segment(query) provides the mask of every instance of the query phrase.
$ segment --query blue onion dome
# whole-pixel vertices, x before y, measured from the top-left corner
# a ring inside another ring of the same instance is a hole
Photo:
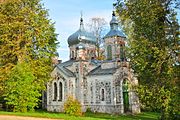
[[[112,14],[112,20],[111,18],[110,25],[116,24],[117,25],[118,25],[118,21],[115,15],[115,14],[114,10]]]
[[[124,33],[120,30],[118,29],[119,25],[118,27],[118,21],[114,11],[113,10],[112,17],[112,18],[110,22],[110,28],[111,28],[109,32],[106,34],[104,38],[113,37],[115,36],[120,37],[125,37]]]
[[[85,50],[85,47],[83,43],[82,45],[81,41],[78,45],[77,43],[76,50],[80,50],[81,49]]]
[[[76,32],[69,36],[68,41],[69,46],[70,46],[80,43],[80,41],[83,43],[87,43],[96,44],[96,38],[93,34],[88,32],[84,29],[83,20],[81,17],[80,22],[80,26],[79,30],[76,31]]]

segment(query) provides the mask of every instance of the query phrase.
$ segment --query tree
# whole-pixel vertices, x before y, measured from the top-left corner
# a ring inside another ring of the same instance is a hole
[[[19,63],[13,68],[10,74],[10,76],[7,81],[6,79],[5,86],[5,93],[4,95],[6,96],[5,99],[7,102],[5,103],[13,107],[13,111],[16,112],[16,111],[21,112],[25,112],[28,110],[34,110],[34,107],[38,105],[39,99],[39,98],[41,95],[39,92],[39,86],[36,85],[39,85],[35,83],[35,77],[32,72],[30,65],[29,65],[26,63]]]
[[[96,38],[97,43],[96,45],[97,49],[96,50],[97,54],[97,58],[100,59],[103,57],[103,54],[100,48],[102,47],[100,46],[104,43],[103,38],[103,34],[104,36],[103,32],[105,31],[105,27],[107,24],[107,23],[104,18],[96,17],[92,17],[94,18],[91,18],[89,23],[88,25],[90,32],[94,33],[93,34]]]
[[[23,63],[27,63],[31,70],[34,77],[35,77],[34,81],[39,89],[39,91],[45,89],[45,83],[49,80],[50,76],[49,74],[52,70],[51,59],[56,53],[57,41],[55,32],[54,25],[48,17],[48,13],[47,11],[40,2],[40,0],[4,0],[4,2],[0,3],[0,72],[0,90],[3,95],[4,82],[10,78],[11,78],[11,72],[15,66],[19,63],[19,64]]]
[[[179,84],[179,80],[180,76],[179,71],[180,71],[177,56],[179,53],[179,25],[177,21],[176,16],[175,8],[178,7],[178,1],[174,0],[128,0],[124,1],[122,0],[118,0],[115,4],[118,15],[119,13],[119,18],[124,28],[129,40],[129,56],[131,64],[133,68],[138,76],[140,86],[139,87],[138,91],[141,102],[146,108],[150,108],[152,110],[160,110],[162,114],[161,115],[161,119],[173,119],[175,111],[178,111],[177,104],[178,104]]]

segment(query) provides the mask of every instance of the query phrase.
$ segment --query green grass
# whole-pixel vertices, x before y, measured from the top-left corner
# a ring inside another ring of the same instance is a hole
[[[48,118],[60,119],[69,120],[157,120],[159,114],[157,113],[145,112],[140,114],[134,115],[114,115],[99,113],[85,113],[83,117],[79,117],[71,116],[61,113],[52,113],[44,111],[29,112],[25,113],[16,112],[14,113],[15,112],[10,112],[0,111],[0,115],[8,115],[25,116],[37,117]]]

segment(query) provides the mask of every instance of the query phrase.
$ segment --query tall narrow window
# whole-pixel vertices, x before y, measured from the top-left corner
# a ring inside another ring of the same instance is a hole
[[[105,92],[103,88],[101,91],[101,101],[104,101],[105,99]]]
[[[62,101],[63,93],[62,94],[63,91],[62,86],[62,82],[60,82],[59,85],[59,101]]]
[[[75,52],[75,58],[74,59],[78,58],[77,57],[77,49]]]
[[[120,60],[123,61],[124,61],[124,54],[123,45],[121,45],[120,48]]]
[[[74,60],[74,51],[72,51],[72,57]]]
[[[57,85],[55,81],[54,83],[54,101],[58,100],[57,99]]]
[[[107,48],[107,58],[108,60],[112,60],[112,49],[111,45],[108,45]]]

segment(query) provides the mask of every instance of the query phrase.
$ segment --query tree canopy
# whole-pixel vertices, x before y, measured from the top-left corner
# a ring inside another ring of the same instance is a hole
[[[175,8],[176,10],[179,6],[179,1],[175,0],[118,0],[115,4],[118,15],[119,13],[119,18],[129,40],[128,46],[129,53],[128,53],[132,67],[137,75],[138,77],[140,86],[138,91],[141,103],[147,108],[149,108],[152,110],[159,110],[162,112],[161,119],[173,119],[169,116],[173,116],[178,109],[176,104],[178,99],[177,97],[179,93],[179,81],[180,75],[179,70],[180,61],[178,60],[179,54],[179,45],[180,41],[179,34],[179,25],[177,21]]]
[[[29,68],[34,76],[33,81],[39,88],[39,90],[43,90],[45,88],[45,84],[48,80],[50,76],[49,73],[52,71],[51,58],[55,55],[57,44],[58,43],[56,38],[57,34],[55,32],[54,25],[49,18],[47,10],[43,6],[40,0],[4,0],[0,5],[0,72],[0,88],[1,93],[4,93],[5,81],[11,80],[12,76],[12,71],[14,67],[18,64],[22,64],[27,63]]]

